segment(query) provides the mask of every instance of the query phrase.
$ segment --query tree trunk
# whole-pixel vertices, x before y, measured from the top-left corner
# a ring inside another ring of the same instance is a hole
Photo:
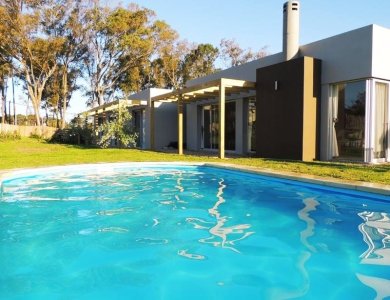
[[[7,117],[6,100],[5,89],[3,85],[1,88],[1,95],[3,103],[2,108],[2,124],[6,124],[5,123]]]
[[[0,92],[1,102],[1,109],[2,125],[6,124],[5,123],[5,114],[4,116],[5,107],[3,93],[3,88],[1,88],[1,94]]]
[[[55,113],[56,117],[56,128],[60,128],[59,119],[58,108]]]
[[[9,124],[13,123],[11,121],[11,101],[9,101],[8,106],[8,124]]]
[[[98,106],[100,106],[104,104],[104,97],[102,92],[98,91],[97,90],[97,94]]]
[[[37,128],[37,134],[40,135],[42,134],[41,122],[40,115],[40,99],[39,95],[34,95],[33,91],[31,87],[28,88],[28,89],[30,96],[31,102],[32,102],[35,115],[36,124]]]
[[[62,112],[61,129],[64,129],[66,124],[66,117],[67,105],[68,87],[68,71],[66,67],[65,68],[63,71],[62,78],[62,83],[63,87],[62,92]]]
[[[14,118],[14,125],[17,125],[16,110],[15,92],[14,79],[14,77],[12,77],[12,86],[13,98],[13,102]]]

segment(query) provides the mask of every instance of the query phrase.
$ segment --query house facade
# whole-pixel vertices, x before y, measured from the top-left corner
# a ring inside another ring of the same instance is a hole
[[[284,6],[284,29],[283,52],[272,55],[204,77],[188,81],[185,88],[152,98],[152,102],[171,101],[178,106],[178,127],[182,126],[183,133],[178,132],[177,141],[182,140],[188,150],[199,151],[219,151],[219,156],[223,157],[225,151],[243,155],[251,153],[259,157],[283,159],[311,160],[340,160],[376,163],[390,161],[389,132],[390,101],[389,96],[390,74],[390,30],[376,25],[371,25],[302,46],[296,41],[299,37],[299,1],[289,1]]]

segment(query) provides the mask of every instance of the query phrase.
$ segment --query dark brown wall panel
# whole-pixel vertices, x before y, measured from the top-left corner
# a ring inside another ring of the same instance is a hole
[[[316,134],[307,141],[307,131],[305,131],[306,140],[304,142],[304,126],[318,126],[319,122],[316,106],[311,101],[319,101],[319,93],[318,89],[320,80],[320,69],[318,66],[320,62],[311,58],[303,57],[263,68],[257,70],[256,123],[256,149],[257,156],[267,158],[287,159],[302,160],[312,156],[315,158],[316,146]],[[277,90],[274,83],[277,82]]]

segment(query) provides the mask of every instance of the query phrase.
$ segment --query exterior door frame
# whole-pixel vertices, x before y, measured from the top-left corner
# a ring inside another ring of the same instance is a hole
[[[373,163],[381,163],[390,161],[390,101],[390,82],[388,81],[373,78],[369,80],[369,93],[370,91],[369,103],[370,109],[368,118],[368,134],[370,138],[369,141],[369,147],[370,151],[367,161]],[[374,124],[375,120],[376,98],[376,83],[382,83],[387,84],[388,89],[387,102],[387,118],[388,116],[387,123],[387,146],[384,158],[380,158],[378,159],[374,158],[374,154],[375,140],[374,142],[375,134],[375,128]]]
[[[337,105],[338,107],[338,98],[336,102],[335,98],[337,98],[339,93],[338,86],[341,84],[347,84],[356,82],[365,81],[366,88],[365,95],[365,103],[364,144],[363,162],[371,162],[372,153],[371,132],[371,125],[370,127],[372,111],[371,106],[373,101],[371,101],[372,97],[372,88],[373,84],[371,79],[360,79],[358,80],[354,80],[337,82],[329,85],[328,104],[329,111],[328,118],[329,125],[328,129],[330,134],[329,135],[330,140],[328,143],[328,148],[329,158],[333,159],[339,155],[337,150],[337,156],[333,156],[337,141],[335,126],[335,122],[338,117],[338,110],[336,115],[334,106]]]
[[[212,132],[209,128],[205,129],[205,116],[204,118],[205,111],[205,107],[209,107],[210,108],[206,111],[209,115],[209,125],[210,127],[212,123],[217,121],[213,119],[212,107],[216,105],[215,103],[208,103],[210,104],[202,105],[201,108],[201,150],[217,151],[219,147],[213,148],[213,141]],[[210,131],[209,132],[209,136],[210,140],[209,141],[210,147],[206,148],[205,147],[205,142],[206,130]]]
[[[201,117],[200,132],[201,130],[200,139],[200,146],[202,150],[213,151],[217,151],[219,148],[219,144],[215,147],[213,147],[213,138],[219,139],[218,138],[218,133],[217,135],[213,137],[212,129],[211,131],[209,127],[207,130],[209,130],[210,143],[210,147],[209,148],[205,148],[205,140],[204,140],[206,135],[205,120],[204,116],[205,110],[204,111],[205,106],[210,108],[208,111],[210,118],[210,127],[212,123],[217,123],[219,127],[219,117],[217,119],[213,114],[213,109],[217,110],[219,116],[220,112],[218,107],[218,103],[210,102],[212,103],[204,104],[206,105],[201,105]],[[230,104],[230,103],[234,103],[234,105],[236,105],[236,101],[232,100],[226,102],[226,106]],[[231,153],[235,153],[236,150],[225,150],[225,152]],[[234,121],[236,122],[237,115],[236,106],[235,107],[235,119]],[[227,139],[225,137],[225,144]],[[236,135],[235,137],[234,136],[236,142]],[[236,148],[236,146],[233,147]],[[220,130],[219,128],[217,129]]]

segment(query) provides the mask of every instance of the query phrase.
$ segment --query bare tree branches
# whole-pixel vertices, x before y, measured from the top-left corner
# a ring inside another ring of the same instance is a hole
[[[229,67],[237,66],[250,61],[264,57],[268,55],[266,46],[262,48],[258,51],[254,52],[250,49],[242,49],[236,41],[235,39],[222,39],[220,43],[221,58],[227,63]]]

